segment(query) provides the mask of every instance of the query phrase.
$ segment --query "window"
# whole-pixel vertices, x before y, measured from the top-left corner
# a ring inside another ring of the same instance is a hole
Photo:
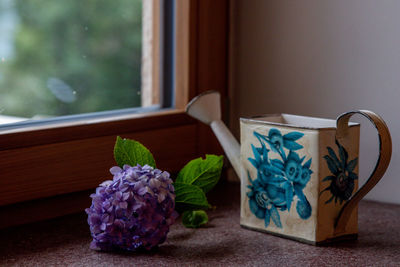
[[[223,96],[227,96],[228,15],[229,11],[228,1],[196,0],[175,0],[172,14],[175,22],[174,47],[174,60],[175,64],[173,101],[175,107],[150,113],[134,114],[130,113],[116,114],[109,116],[64,121],[47,125],[33,125],[20,128],[4,129],[0,131],[0,217],[10,219],[0,223],[0,227],[20,222],[12,222],[9,216],[4,216],[12,210],[14,215],[20,209],[20,218],[24,217],[26,221],[47,218],[65,213],[79,211],[88,204],[84,201],[77,201],[74,195],[92,189],[109,176],[108,169],[114,164],[112,150],[116,135],[137,139],[150,148],[155,155],[158,167],[173,172],[179,170],[188,160],[206,153],[221,153],[219,146],[208,128],[191,119],[184,113],[183,109],[188,100],[205,90],[219,90]],[[32,212],[40,208],[47,211],[45,215],[41,212]],[[28,220],[24,214],[34,214]],[[168,0],[160,1],[162,7]],[[42,200],[51,197],[51,201]],[[14,216],[13,220],[18,220],[18,216]]]
[[[142,0],[123,0],[109,1],[105,0],[85,1],[74,0],[66,1],[38,0],[40,1],[0,0],[0,23],[3,29],[0,39],[0,110],[2,115],[13,116],[15,120],[22,119],[34,119],[136,107],[141,106],[141,68],[142,34]],[[145,6],[151,9],[151,5]]]

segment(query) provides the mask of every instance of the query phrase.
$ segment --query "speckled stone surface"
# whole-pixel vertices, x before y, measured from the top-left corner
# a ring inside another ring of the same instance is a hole
[[[209,213],[210,220],[209,227],[195,230],[184,228],[178,223],[173,226],[168,236],[168,240],[156,250],[148,253],[105,253],[89,250],[90,237],[85,214],[78,214],[38,223],[0,230],[0,266],[400,266],[400,206],[364,201],[359,206],[359,238],[355,241],[345,242],[323,247],[316,247],[262,233],[244,229],[239,226],[239,185],[224,185],[224,189],[213,193],[219,197],[213,204],[217,204],[217,209]]]

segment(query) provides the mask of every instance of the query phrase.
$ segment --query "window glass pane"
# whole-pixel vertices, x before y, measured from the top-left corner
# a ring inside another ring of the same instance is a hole
[[[142,12],[142,0],[37,0],[33,1],[19,0],[0,0],[0,115],[6,122],[11,116],[34,119],[91,112],[137,107],[141,105],[141,90]]]

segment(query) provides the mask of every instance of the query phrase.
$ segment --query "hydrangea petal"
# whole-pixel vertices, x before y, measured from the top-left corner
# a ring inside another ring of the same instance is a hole
[[[110,168],[110,173],[113,175],[115,175],[121,172],[122,170],[121,168],[117,166],[112,166],[114,167]]]
[[[177,214],[174,209],[175,205],[174,201],[175,195],[171,180],[168,173],[148,166],[141,167],[140,165],[132,167],[126,164],[122,169],[118,167],[111,168],[110,171],[114,174],[113,181],[107,181],[103,183],[96,189],[96,193],[91,195],[92,199],[92,203],[91,207],[85,210],[88,215],[88,222],[93,238],[90,248],[96,250],[110,250],[116,248],[134,251],[140,248],[151,249],[165,241],[169,228],[177,218]]]

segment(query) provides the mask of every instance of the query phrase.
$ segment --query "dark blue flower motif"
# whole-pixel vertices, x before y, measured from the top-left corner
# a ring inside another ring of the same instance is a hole
[[[300,158],[297,152],[293,152],[304,147],[295,142],[303,136],[303,133],[297,132],[293,132],[283,135],[278,129],[272,128],[269,132],[268,136],[263,135],[254,131],[254,135],[259,140],[261,147],[251,146],[255,158],[247,158],[257,170],[257,178],[252,180],[248,171],[248,176],[250,184],[248,187],[250,191],[246,193],[249,198],[249,207],[253,214],[259,219],[263,219],[266,227],[270,224],[271,219],[278,228],[282,227],[278,210],[283,211],[287,210],[290,211],[294,196],[297,196],[296,209],[301,219],[308,219],[311,215],[312,207],[303,193],[304,188],[310,179],[312,173],[311,168],[311,158],[303,164],[305,157]],[[278,153],[282,159],[271,159],[267,156],[269,152]],[[289,150],[288,155],[285,154],[285,149]],[[267,149],[267,144],[270,149]]]
[[[345,148],[336,140],[336,144],[338,147],[339,155],[339,159],[331,147],[327,147],[328,153],[330,155],[325,155],[324,158],[330,171],[332,175],[330,175],[324,178],[323,181],[330,181],[330,185],[326,188],[319,194],[321,194],[326,191],[330,191],[332,195],[330,199],[325,202],[326,204],[331,202],[334,198],[336,204],[339,199],[341,205],[343,201],[347,201],[351,196],[353,192],[355,185],[354,181],[358,178],[357,174],[353,172],[356,167],[358,162],[358,158],[354,158],[354,159],[348,162],[348,154]]]

